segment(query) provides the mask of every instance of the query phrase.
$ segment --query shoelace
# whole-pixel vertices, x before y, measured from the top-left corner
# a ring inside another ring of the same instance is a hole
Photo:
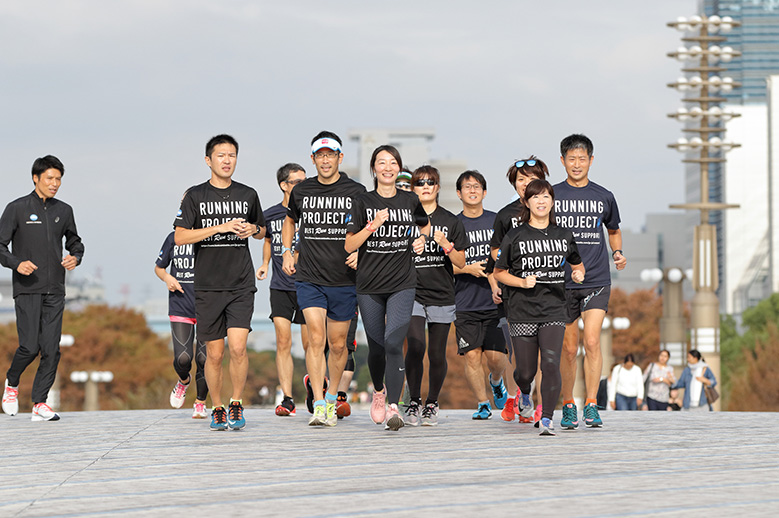
[[[404,405],[404,413],[407,415],[411,415],[415,416],[419,414],[419,407],[418,403],[414,402],[412,402],[407,405]]]
[[[186,385],[183,385],[179,382],[178,381],[174,390],[175,394],[176,397],[179,398],[183,397],[186,391],[187,387]]]
[[[522,397],[522,405],[527,407],[532,405],[530,395],[528,394],[523,394]]]
[[[17,400],[18,396],[18,389],[14,389],[14,388],[9,387],[5,389],[5,397],[2,399],[7,402],[13,402]]]
[[[226,423],[226,413],[224,409],[225,408],[219,408],[214,410],[213,415],[214,421],[218,424],[222,424]]]
[[[493,392],[496,399],[500,399],[500,398],[504,397],[503,386],[501,385],[496,386],[492,385],[491,384]]]
[[[233,421],[237,421],[241,419],[242,417],[242,411],[243,409],[241,405],[230,405],[229,410],[232,422]]]
[[[425,405],[422,410],[422,417],[431,417],[434,413],[435,407],[432,405]]]
[[[53,411],[47,404],[43,403],[38,403],[40,404],[36,404],[34,408],[36,413],[40,413],[38,414],[44,413],[48,411],[53,413]]]

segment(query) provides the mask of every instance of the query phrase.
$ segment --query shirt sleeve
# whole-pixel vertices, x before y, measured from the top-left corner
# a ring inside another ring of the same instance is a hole
[[[615,230],[619,229],[619,225],[621,221],[618,206],[614,197],[610,192],[610,197],[608,205],[609,209],[608,213],[605,218],[604,224],[608,230]]]
[[[5,209],[0,219],[0,264],[15,271],[22,261],[10,252],[9,246],[16,231],[15,212],[10,204]]]
[[[64,229],[65,243],[65,247],[69,254],[77,259],[77,264],[80,265],[82,261],[85,248],[79,235],[78,234],[74,216],[72,208],[69,208],[69,217]]]
[[[180,227],[193,230],[196,218],[195,204],[190,191],[188,191],[182,200],[178,213],[174,221],[174,227]]]
[[[455,217],[451,229],[451,234],[448,239],[453,243],[456,250],[461,251],[466,250],[470,244],[465,231],[464,226],[461,220]]]
[[[155,262],[156,266],[165,269],[167,269],[170,264],[172,257],[172,253],[174,241],[174,233],[170,233],[166,238],[159,253],[157,260]]]
[[[505,229],[503,219],[500,214],[496,218],[494,222],[494,231],[490,241],[490,248],[501,248],[502,241],[505,236]]]
[[[429,218],[423,207],[419,201],[417,201],[417,204],[414,210],[414,217],[415,223],[418,227],[422,227],[426,226],[429,222]]]
[[[511,263],[511,257],[512,241],[507,235],[503,240],[500,246],[498,253],[498,258],[493,268],[509,271],[509,266]]]
[[[569,236],[569,252],[567,258],[567,263],[574,265],[582,264],[582,260],[578,250],[578,247],[571,233]]]
[[[360,197],[354,200],[347,216],[348,220],[346,227],[346,232],[356,234],[367,224],[367,218],[363,201]]]
[[[254,222],[261,227],[265,227],[266,225],[264,214],[262,209],[260,200],[256,190],[253,190],[254,198],[252,205],[252,208],[249,220],[249,222]]]
[[[287,209],[287,214],[295,223],[299,223],[300,214],[298,206],[296,193],[294,189],[293,190],[289,202]]]

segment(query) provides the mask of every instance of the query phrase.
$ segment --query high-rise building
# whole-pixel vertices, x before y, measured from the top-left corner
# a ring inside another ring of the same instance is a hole
[[[728,99],[728,103],[738,104],[753,103],[766,103],[766,80],[769,75],[779,74],[779,0],[702,0],[702,12],[707,16],[728,16],[741,23],[741,27],[735,27],[732,32],[722,34],[728,39],[721,46],[730,46],[743,54],[727,64],[729,75],[743,86],[722,95]]]

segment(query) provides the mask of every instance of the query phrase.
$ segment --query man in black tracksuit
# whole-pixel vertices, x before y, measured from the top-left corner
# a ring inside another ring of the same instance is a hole
[[[72,209],[69,205],[54,198],[61,184],[64,167],[57,157],[49,155],[35,161],[32,168],[32,178],[36,188],[33,192],[8,204],[0,219],[0,264],[13,270],[13,288],[19,344],[6,377],[2,406],[4,413],[15,415],[18,411],[18,387],[20,376],[29,364],[40,354],[40,364],[33,383],[32,396],[33,408],[32,421],[58,420],[59,416],[46,404],[48,393],[54,381],[60,356],[59,347],[65,298],[65,271],[73,270],[81,261],[85,249],[77,232]],[[63,258],[62,253],[63,236],[68,255]]]

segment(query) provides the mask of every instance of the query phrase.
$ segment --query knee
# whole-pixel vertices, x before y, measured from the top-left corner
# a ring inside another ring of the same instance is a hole
[[[470,369],[476,369],[481,367],[482,359],[481,351],[477,349],[466,352],[464,355],[466,362],[466,366]]]
[[[206,362],[208,363],[221,365],[223,361],[224,355],[224,349],[217,349],[209,351],[206,357]]]
[[[598,335],[589,337],[585,337],[583,341],[584,348],[587,355],[600,355],[600,336]]]

